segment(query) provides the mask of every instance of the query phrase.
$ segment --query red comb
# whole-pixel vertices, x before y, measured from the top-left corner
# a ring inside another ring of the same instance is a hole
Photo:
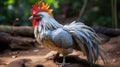
[[[39,4],[37,4],[33,5],[33,9],[32,7],[31,13],[33,16],[39,12],[43,11],[48,13],[48,14],[52,16],[52,9],[49,9],[49,5],[48,5],[43,2],[41,0]]]
[[[34,15],[40,11],[41,11],[41,7],[40,6],[42,5],[38,4],[34,4],[36,5],[33,5],[33,7],[31,11],[31,14]]]

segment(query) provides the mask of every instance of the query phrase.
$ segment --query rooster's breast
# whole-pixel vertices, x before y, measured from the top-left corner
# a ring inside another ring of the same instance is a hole
[[[73,51],[67,51],[68,48],[68,50],[72,48],[73,44],[73,40],[71,34],[70,33],[66,31],[61,28],[58,28],[58,29],[51,31],[50,30],[42,31],[41,32],[39,35],[39,38],[36,40],[39,41],[41,45],[42,45],[46,48],[50,49],[51,50],[57,51],[64,54],[64,51],[66,53],[67,52],[68,53]]]

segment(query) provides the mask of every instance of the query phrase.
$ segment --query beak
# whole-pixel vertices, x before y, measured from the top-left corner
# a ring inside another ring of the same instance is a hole
[[[32,20],[33,18],[33,16],[31,16],[30,15],[29,20]]]

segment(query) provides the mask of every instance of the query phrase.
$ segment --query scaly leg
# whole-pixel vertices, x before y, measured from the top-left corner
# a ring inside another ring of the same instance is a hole
[[[63,56],[63,60],[61,65],[59,66],[62,67],[64,66],[66,62],[65,61],[65,57],[67,56]]]

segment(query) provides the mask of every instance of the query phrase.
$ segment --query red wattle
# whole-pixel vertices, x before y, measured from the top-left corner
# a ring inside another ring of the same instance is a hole
[[[33,20],[32,25],[35,29],[36,26],[38,26],[38,21],[34,20]]]

